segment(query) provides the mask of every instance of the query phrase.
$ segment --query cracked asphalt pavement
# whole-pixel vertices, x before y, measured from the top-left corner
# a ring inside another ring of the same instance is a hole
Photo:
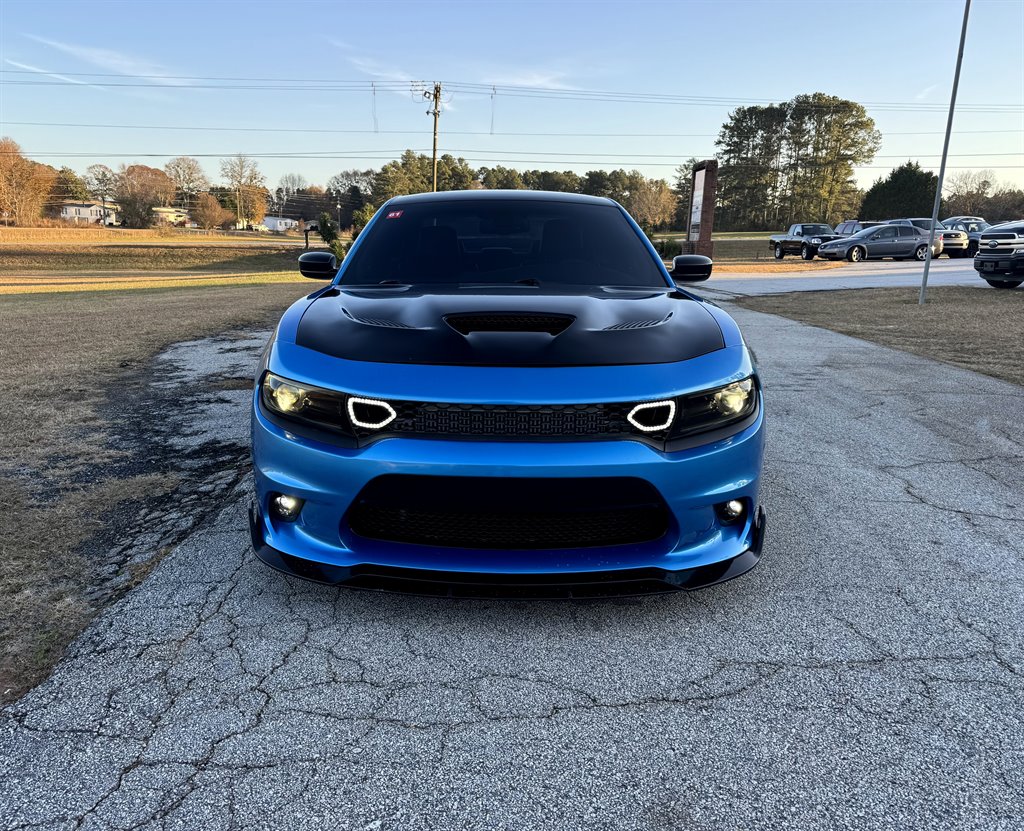
[[[165,557],[145,581],[99,615],[47,681],[0,714],[0,827],[7,829],[780,829],[1018,829],[1024,812],[1024,529],[1019,387],[783,319],[735,310],[765,374],[770,423],[765,491],[769,530],[763,564],[740,580],[699,593],[582,603],[444,600],[338,590],[286,578],[257,564],[248,546],[245,483],[222,499],[219,512]],[[219,392],[206,424],[194,425],[183,441],[244,437],[246,391]],[[172,358],[195,374],[223,372],[225,345],[213,340],[179,347]],[[230,360],[254,362],[253,340]]]

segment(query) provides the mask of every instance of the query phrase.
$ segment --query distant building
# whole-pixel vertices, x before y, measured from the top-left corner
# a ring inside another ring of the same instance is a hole
[[[119,218],[116,213],[118,205],[108,202],[105,206],[99,202],[64,201],[60,207],[59,218],[66,221],[85,224],[103,224],[105,215],[107,225],[118,224]]]
[[[263,220],[263,224],[270,232],[283,232],[296,229],[298,226],[298,221],[293,219],[274,216],[266,216]]]
[[[190,219],[188,212],[179,208],[171,207],[156,207],[151,210],[156,224],[160,225],[185,226],[189,223]]]

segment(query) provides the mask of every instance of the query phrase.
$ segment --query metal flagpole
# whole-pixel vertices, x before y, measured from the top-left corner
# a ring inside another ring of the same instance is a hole
[[[932,214],[932,220],[919,298],[919,305],[923,305],[926,300],[927,284],[935,235],[935,229],[938,219],[943,184],[957,93],[961,70],[971,0],[965,0],[965,6],[954,79],[951,95],[946,131]]]

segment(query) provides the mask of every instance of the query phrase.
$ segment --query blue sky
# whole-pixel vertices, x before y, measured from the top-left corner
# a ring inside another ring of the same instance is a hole
[[[429,152],[431,122],[410,81],[495,85],[497,92],[460,90],[445,94],[440,149],[482,164],[549,169],[635,168],[670,179],[675,165],[689,156],[708,157],[716,134],[732,106],[820,91],[864,102],[907,106],[868,107],[885,139],[873,168],[857,171],[864,186],[909,157],[937,170],[963,7],[962,0],[856,0],[852,3],[737,0],[705,2],[534,2],[358,2],[89,0],[81,2],[2,0],[0,10],[0,133],[14,138],[30,156],[57,166],[65,164],[80,171],[94,162],[163,164],[174,155],[196,155],[215,181],[221,155],[236,153],[334,156],[342,158],[259,158],[270,186],[289,171],[321,185],[337,170],[378,166],[407,147]],[[950,152],[950,167],[992,168],[1000,182],[1024,187],[1024,0],[974,0]],[[718,103],[659,103],[514,97],[506,88],[513,86],[719,98]],[[355,82],[356,89],[310,90],[310,82]],[[299,89],[268,90],[269,82],[194,79],[272,79]],[[587,135],[512,135],[508,133],[574,133]],[[105,126],[43,126],[34,122]],[[240,84],[264,89],[221,89]]]

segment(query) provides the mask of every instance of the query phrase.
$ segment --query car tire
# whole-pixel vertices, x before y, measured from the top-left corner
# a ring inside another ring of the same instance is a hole
[[[864,249],[860,246],[854,246],[847,252],[847,259],[851,262],[856,263],[865,259],[866,253]]]
[[[920,245],[915,251],[914,255],[915,259],[924,262],[927,258],[927,245]],[[933,257],[933,259],[937,259],[937,257]]]
[[[815,255],[805,243],[801,248],[801,258],[806,261],[814,260]]]
[[[1012,289],[1016,288],[1022,284],[1024,280],[1012,280],[1008,281],[990,280],[985,279],[987,283],[994,288],[1001,289]]]
[[[774,256],[776,260],[782,260],[785,255],[782,245],[776,242],[774,249]]]

